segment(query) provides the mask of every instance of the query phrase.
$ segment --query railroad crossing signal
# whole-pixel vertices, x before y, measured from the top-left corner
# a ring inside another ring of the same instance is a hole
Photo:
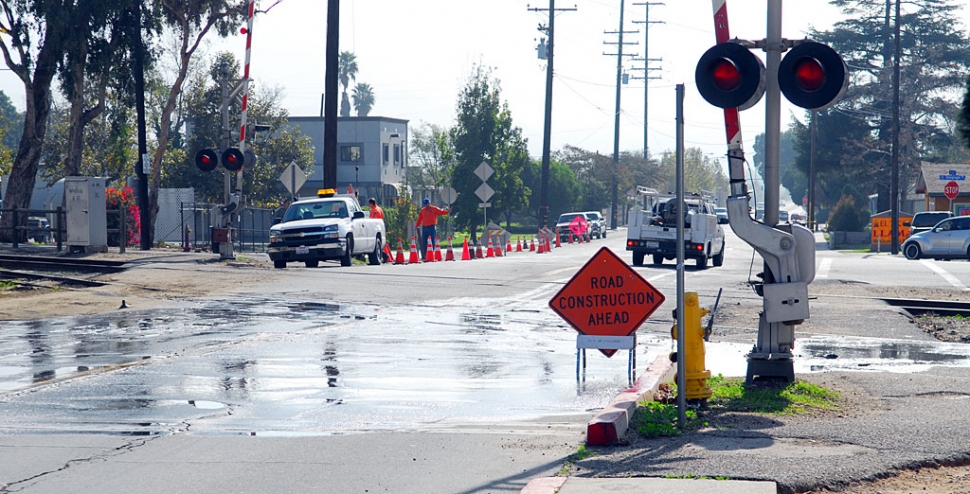
[[[228,148],[220,155],[216,149],[210,148],[206,148],[198,151],[195,158],[196,165],[201,170],[207,172],[215,170],[220,164],[228,171],[235,172],[245,168],[251,168],[255,163],[257,159],[256,155],[251,149],[247,149],[245,153],[236,148]]]
[[[823,110],[837,103],[845,93],[849,82],[847,66],[841,56],[829,46],[811,41],[803,41],[793,47],[779,64],[778,81],[781,91],[790,102],[800,107],[811,110]],[[706,51],[699,61],[695,71],[695,81],[702,97],[712,105],[722,108],[748,109],[758,102],[763,95],[765,71],[763,62],[747,48],[737,43],[728,42],[716,45]]]

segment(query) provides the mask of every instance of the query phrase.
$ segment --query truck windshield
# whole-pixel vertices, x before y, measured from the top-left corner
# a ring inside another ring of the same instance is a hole
[[[291,205],[287,210],[283,219],[284,222],[299,220],[326,218],[348,218],[349,214],[345,202],[341,200],[325,200],[306,203],[299,203]]]

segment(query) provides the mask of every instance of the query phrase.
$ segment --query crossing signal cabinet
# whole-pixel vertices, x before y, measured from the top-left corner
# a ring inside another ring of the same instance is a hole
[[[66,244],[70,251],[107,251],[106,198],[105,178],[95,177],[66,177],[64,183],[64,196],[66,212]]]

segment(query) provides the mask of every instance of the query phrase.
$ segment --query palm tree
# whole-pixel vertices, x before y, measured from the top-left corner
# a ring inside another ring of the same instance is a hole
[[[355,81],[358,68],[355,55],[351,52],[345,51],[340,53],[338,63],[338,77],[343,88],[340,111],[340,116],[349,117],[351,107],[347,93],[351,79]]]
[[[353,104],[358,116],[366,117],[369,113],[377,100],[371,85],[367,83],[357,83],[353,91]]]

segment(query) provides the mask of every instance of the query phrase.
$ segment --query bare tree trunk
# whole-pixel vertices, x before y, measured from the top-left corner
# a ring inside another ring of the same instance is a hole
[[[71,69],[74,74],[74,85],[69,117],[68,146],[65,162],[65,176],[79,176],[83,150],[83,129],[82,116],[84,112],[84,68],[83,63],[76,63]],[[86,52],[83,48],[82,55]],[[86,57],[81,56],[82,60]]]
[[[56,71],[57,60],[60,56],[62,37],[54,32],[54,28],[48,23],[45,35],[45,42],[38,55],[32,81],[28,67],[15,71],[24,83],[26,98],[25,120],[22,138],[12,168],[4,204],[5,208],[16,207],[23,209],[29,208],[37,173],[51,108],[51,84]],[[13,241],[13,215],[6,214],[0,217],[0,240],[8,242]],[[19,218],[20,226],[26,226],[26,214]],[[26,241],[26,232],[20,232],[20,240]]]

